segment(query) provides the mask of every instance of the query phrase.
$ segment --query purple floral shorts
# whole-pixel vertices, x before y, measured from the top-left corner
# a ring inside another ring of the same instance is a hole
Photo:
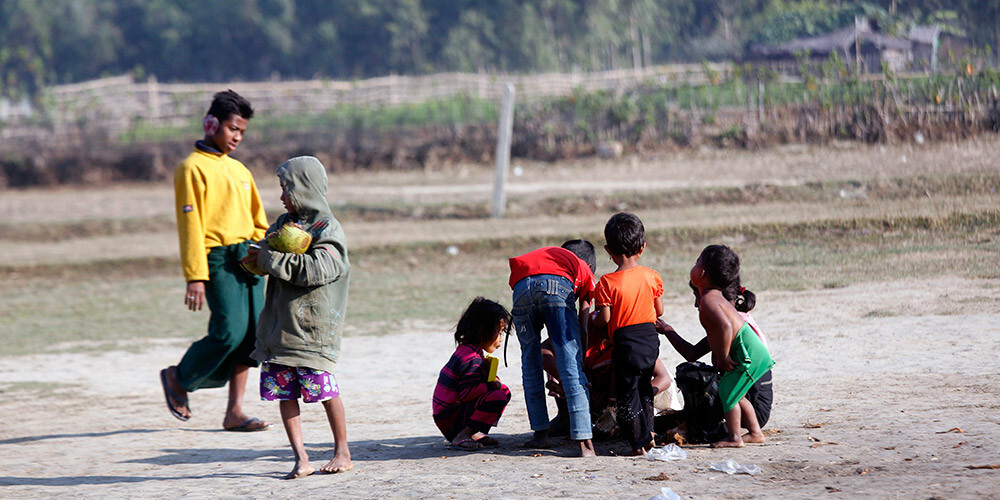
[[[296,400],[301,395],[304,402],[319,402],[333,399],[339,396],[339,388],[333,375],[324,371],[307,368],[292,367],[271,363],[263,363],[261,367],[260,384],[261,399],[269,401],[280,400]]]

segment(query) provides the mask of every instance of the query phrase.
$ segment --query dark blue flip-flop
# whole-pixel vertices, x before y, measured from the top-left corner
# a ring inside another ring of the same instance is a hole
[[[161,384],[163,388],[167,407],[171,414],[176,418],[182,421],[188,421],[190,417],[184,415],[177,410],[171,403],[171,399],[185,408],[188,408],[188,400],[186,397],[182,397],[172,390],[166,380],[166,373],[167,369],[163,369],[160,373]]]

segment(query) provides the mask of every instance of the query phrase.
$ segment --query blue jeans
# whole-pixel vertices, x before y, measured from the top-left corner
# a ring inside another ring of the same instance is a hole
[[[570,438],[574,440],[584,440],[592,438],[589,396],[586,386],[586,377],[583,372],[583,350],[572,282],[565,277],[554,275],[535,275],[523,278],[514,285],[512,315],[522,354],[522,379],[530,425],[533,431],[547,430],[549,426],[545,395],[540,333],[543,326],[547,329],[554,351],[561,381],[566,396],[570,425]]]

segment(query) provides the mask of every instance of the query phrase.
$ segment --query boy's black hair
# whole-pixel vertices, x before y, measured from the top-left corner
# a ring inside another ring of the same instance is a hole
[[[596,271],[596,257],[594,245],[589,241],[581,239],[575,239],[564,242],[561,247],[572,252],[587,264],[594,274]]]
[[[499,303],[480,296],[473,300],[463,313],[456,326],[454,335],[456,344],[470,344],[481,348],[494,341],[497,335],[501,335],[510,330],[512,322],[511,314]],[[502,319],[505,323],[504,329],[498,333],[497,328]]]
[[[641,251],[644,241],[644,226],[640,219],[634,214],[626,212],[621,212],[612,216],[608,221],[605,227],[604,232],[609,252],[616,255],[622,255],[628,257],[636,255]]]
[[[707,274],[710,282],[719,289],[727,300],[734,301],[736,310],[747,313],[755,307],[755,294],[740,285],[740,258],[732,249],[724,245],[709,245],[702,252],[699,259]]]
[[[230,89],[215,94],[207,114],[215,116],[221,122],[227,120],[231,115],[236,114],[248,120],[253,117],[254,111],[249,101]]]

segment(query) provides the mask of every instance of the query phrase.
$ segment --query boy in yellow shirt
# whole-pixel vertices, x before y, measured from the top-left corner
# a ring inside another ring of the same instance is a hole
[[[207,304],[211,312],[207,336],[191,345],[179,363],[161,371],[160,376],[168,408],[173,416],[185,422],[191,417],[187,394],[199,389],[221,387],[229,383],[228,404],[222,426],[225,430],[254,431],[267,429],[270,424],[255,418],[249,418],[241,408],[249,368],[259,365],[249,354],[254,350],[256,322],[263,305],[264,280],[243,270],[238,261],[248,253],[248,244],[263,237],[268,226],[266,215],[252,175],[242,163],[229,156],[241,142],[253,110],[249,102],[231,90],[216,93],[203,122],[205,137],[196,143],[194,150],[175,170],[174,181],[177,223],[182,267],[186,282],[184,304],[190,311],[198,311]]]

